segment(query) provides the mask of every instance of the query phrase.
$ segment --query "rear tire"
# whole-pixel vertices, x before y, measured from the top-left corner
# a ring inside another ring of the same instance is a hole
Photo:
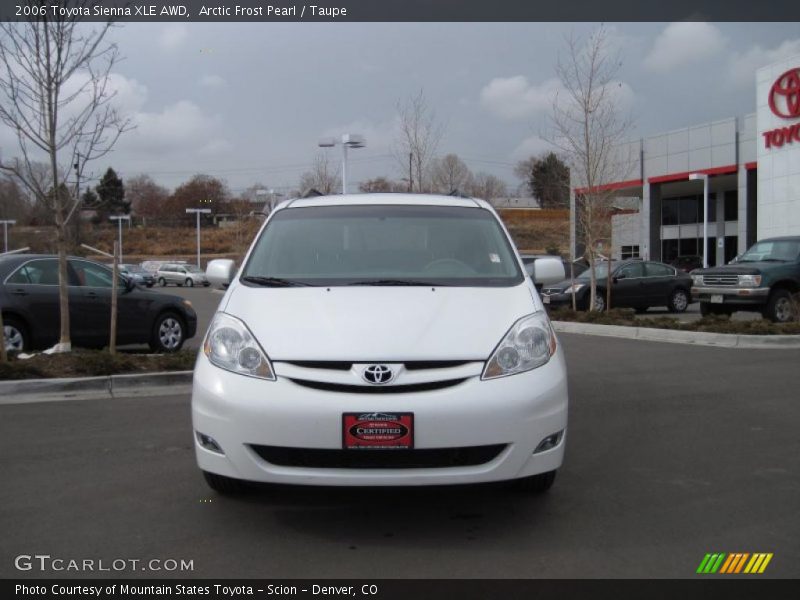
[[[166,287],[167,284],[165,279],[162,277],[158,279],[158,282],[161,287]]]
[[[791,294],[788,290],[779,288],[772,291],[769,297],[768,303],[761,313],[763,317],[775,323],[786,323],[792,321],[796,316]]]
[[[3,316],[4,336],[7,352],[14,353],[30,351],[31,339],[27,328],[23,322],[15,317],[9,316]]]
[[[209,487],[219,494],[228,495],[235,495],[245,492],[248,488],[247,483],[241,480],[228,477],[209,472],[203,471],[204,478]]]
[[[548,472],[515,480],[512,483],[513,488],[520,491],[531,493],[541,493],[545,492],[551,488],[555,480],[557,471],[555,470]]]
[[[192,279],[191,278],[187,278],[185,281],[185,286],[188,287],[193,287],[194,283]]]
[[[689,294],[684,288],[678,288],[673,290],[669,297],[667,306],[670,312],[677,313],[685,312],[689,303]]]

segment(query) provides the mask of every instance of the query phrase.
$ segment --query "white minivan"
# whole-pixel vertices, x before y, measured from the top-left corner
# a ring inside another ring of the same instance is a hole
[[[283,202],[264,224],[237,272],[231,261],[212,261],[207,271],[213,283],[229,286],[209,327],[193,373],[192,414],[197,462],[209,485],[220,493],[236,493],[248,482],[356,486],[440,485],[514,480],[525,489],[544,491],[551,486],[564,455],[568,403],[567,376],[563,352],[542,304],[500,219],[487,202],[471,198],[396,194],[367,194],[316,197]],[[536,261],[540,273],[555,268],[564,277],[560,259]]]

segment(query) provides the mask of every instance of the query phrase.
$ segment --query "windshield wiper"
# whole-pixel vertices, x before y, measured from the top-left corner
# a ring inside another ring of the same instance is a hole
[[[362,285],[367,286],[424,286],[435,287],[443,285],[441,284],[408,279],[374,279],[372,280],[366,280],[350,282],[346,285],[353,286],[358,286]]]
[[[299,281],[275,277],[253,276],[242,276],[241,280],[248,283],[251,283],[267,287],[293,287],[298,286],[309,287],[313,287],[312,284]]]

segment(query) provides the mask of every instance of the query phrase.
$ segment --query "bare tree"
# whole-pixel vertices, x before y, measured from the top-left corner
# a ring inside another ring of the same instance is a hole
[[[312,170],[306,172],[301,175],[300,182],[300,189],[304,193],[309,190],[314,189],[325,195],[334,194],[341,188],[341,179],[336,168],[331,166],[326,152],[319,152],[316,156]]]
[[[406,102],[398,102],[397,107],[399,122],[399,136],[395,143],[394,151],[401,173],[408,173],[409,180],[409,191],[423,192],[428,190],[428,177],[430,164],[435,155],[439,143],[444,133],[444,127],[437,123],[434,112],[428,106],[422,89],[418,94],[409,98]]]
[[[59,260],[60,338],[57,351],[71,350],[67,279],[67,227],[80,203],[77,186],[86,163],[105,155],[129,126],[129,121],[121,117],[111,103],[115,95],[109,86],[111,71],[119,58],[116,44],[103,42],[112,23],[82,24],[79,16],[53,18],[47,13],[21,21],[0,23],[0,121],[16,133],[20,156],[0,165],[0,170],[14,177],[39,201],[51,206],[55,223]],[[77,173],[73,194],[60,193],[72,168]],[[46,159],[49,171],[46,186],[37,172],[37,159]],[[86,0],[72,3],[74,8],[90,8],[94,2]]]
[[[572,185],[576,188],[575,209],[576,226],[585,248],[584,256],[590,263],[590,309],[595,310],[597,284],[595,262],[598,257],[598,245],[606,236],[609,227],[611,204],[614,193],[606,184],[627,179],[631,166],[630,157],[621,156],[621,144],[631,128],[631,118],[621,114],[616,91],[622,85],[615,80],[622,62],[610,50],[607,30],[601,27],[584,41],[571,36],[566,39],[567,53],[565,59],[560,59],[555,69],[563,90],[554,99],[552,118],[554,133],[551,142],[559,148],[570,169]],[[602,305],[610,308],[610,285],[607,285],[607,296]]]
[[[468,193],[472,196],[486,200],[490,202],[496,198],[507,196],[507,187],[505,183],[496,176],[482,172],[478,172],[475,176],[471,184],[467,189]]]
[[[455,191],[466,193],[472,184],[473,176],[470,170],[464,162],[456,154],[448,154],[443,157],[435,159],[431,162],[430,175],[430,187],[431,191],[449,194]]]

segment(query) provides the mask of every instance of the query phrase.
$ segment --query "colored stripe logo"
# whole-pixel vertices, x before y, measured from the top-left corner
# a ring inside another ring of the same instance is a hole
[[[717,573],[722,574],[760,574],[765,572],[767,566],[773,557],[773,553],[707,553],[704,557],[697,569],[696,573],[701,574],[713,574]]]

